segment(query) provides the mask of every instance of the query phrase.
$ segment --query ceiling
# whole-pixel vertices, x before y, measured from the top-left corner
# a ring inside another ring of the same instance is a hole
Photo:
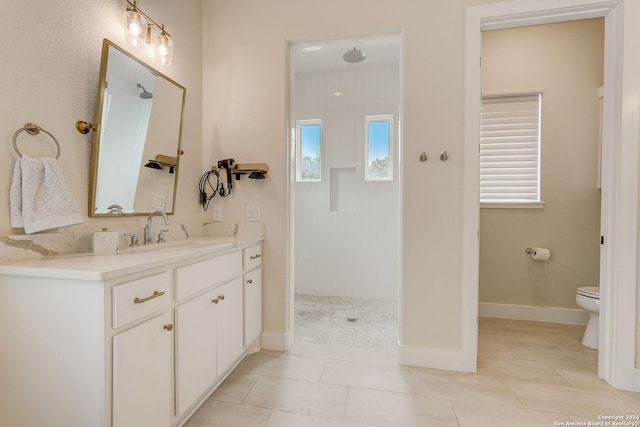
[[[400,61],[400,34],[383,34],[363,37],[325,40],[292,44],[292,62],[296,74],[303,74],[323,72],[353,70],[353,69],[378,67],[390,65],[398,65]],[[355,48],[363,50],[366,54],[366,58],[361,62],[355,64],[344,61],[342,57],[344,53]]]

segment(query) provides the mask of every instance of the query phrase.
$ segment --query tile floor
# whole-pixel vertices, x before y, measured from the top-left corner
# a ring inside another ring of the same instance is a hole
[[[397,352],[398,316],[397,302],[354,298],[305,295],[295,294],[295,334],[296,340],[307,343],[354,347],[360,348],[381,349]]]
[[[248,356],[235,371],[201,407],[185,426],[190,427],[232,426],[237,427],[293,427],[438,426],[509,427],[555,426],[561,423],[597,421],[598,415],[640,414],[640,393],[616,391],[597,377],[597,352],[582,346],[580,340],[584,327],[543,323],[489,319],[480,320],[478,372],[474,374],[398,366],[394,352],[297,342],[292,350],[286,353],[263,351]]]

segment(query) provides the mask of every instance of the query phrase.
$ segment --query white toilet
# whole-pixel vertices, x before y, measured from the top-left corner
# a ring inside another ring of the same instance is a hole
[[[577,305],[589,312],[589,318],[583,338],[582,344],[593,349],[598,349],[599,331],[599,306],[600,298],[599,287],[581,287],[577,289],[576,300]]]

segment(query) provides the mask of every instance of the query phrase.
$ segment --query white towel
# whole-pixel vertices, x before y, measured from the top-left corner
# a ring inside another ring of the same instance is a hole
[[[57,160],[52,158],[42,158],[36,159],[23,155],[16,161],[10,193],[11,228],[24,228],[26,234],[49,229],[83,223],[83,219],[72,193],[65,182]]]

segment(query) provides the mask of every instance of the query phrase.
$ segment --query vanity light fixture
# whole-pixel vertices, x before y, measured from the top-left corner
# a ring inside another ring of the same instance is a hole
[[[162,25],[161,30],[161,34],[157,36],[154,40],[155,52],[155,58],[157,62],[163,65],[171,65],[172,61],[173,47],[173,42],[169,35],[164,31],[164,25]]]
[[[124,15],[126,24],[125,37],[127,42],[133,46],[143,46],[145,43],[145,36],[149,27],[147,20],[144,17],[138,10],[134,1],[133,9],[127,9]]]
[[[141,10],[137,6],[136,1],[126,0],[128,5],[124,15],[126,26],[125,30],[126,36],[126,41],[133,46],[140,46],[153,43],[156,61],[163,65],[172,65],[173,47],[174,45],[170,34],[165,30],[164,26],[157,23]],[[152,39],[152,27],[154,26],[160,30],[160,34]]]

